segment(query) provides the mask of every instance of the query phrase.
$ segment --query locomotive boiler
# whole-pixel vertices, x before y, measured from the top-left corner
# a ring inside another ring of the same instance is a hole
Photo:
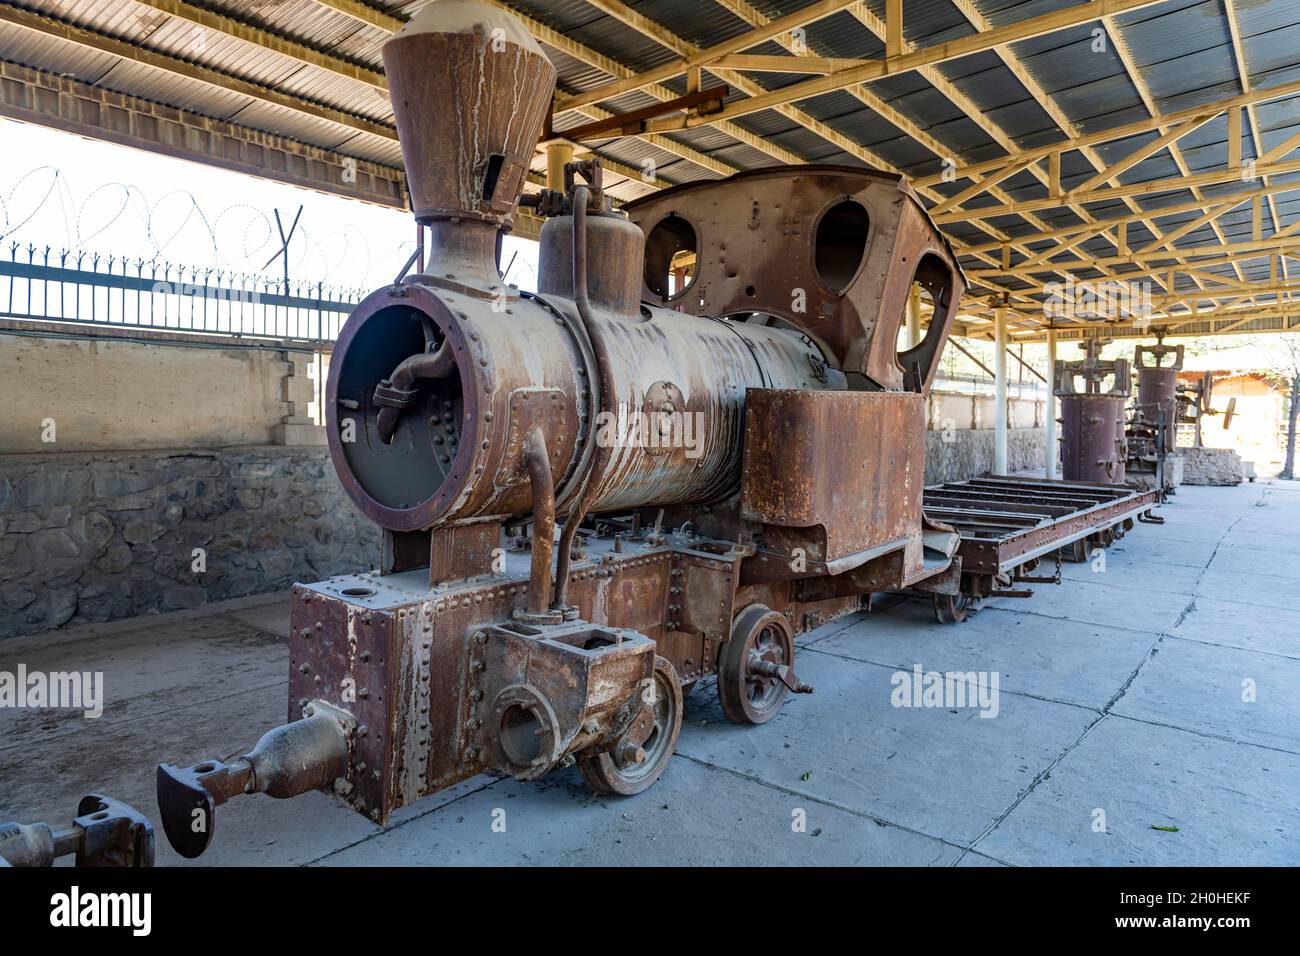
[[[872,592],[910,588],[956,595],[960,574],[956,532],[923,516],[925,401],[965,283],[955,257],[902,177],[856,167],[788,166],[666,190],[614,212],[595,161],[569,164],[564,189],[521,195],[552,98],[556,70],[510,14],[482,3],[438,0],[425,6],[383,49],[415,217],[430,234],[429,266],[370,294],[346,321],[332,355],[325,399],[330,457],[353,504],[384,530],[379,570],[293,587],[288,718],[241,758],[157,768],[163,830],[181,855],[198,856],[213,838],[216,806],[242,793],[286,797],[324,788],[380,824],[398,808],[485,770],[531,779],[573,763],[596,792],[634,795],[662,775],[681,730],[683,692],[712,674],[727,718],[756,725],[771,719],[788,694],[813,691],[796,673],[794,635],[861,607]],[[502,285],[496,249],[521,202],[543,217],[537,294]],[[934,312],[923,339],[899,344],[899,331],[913,283],[927,290]]]

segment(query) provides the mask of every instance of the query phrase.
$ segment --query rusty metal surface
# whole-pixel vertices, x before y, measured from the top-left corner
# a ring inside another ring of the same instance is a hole
[[[149,820],[133,807],[107,796],[92,793],[81,797],[71,826],[55,830],[45,823],[23,824],[15,822],[0,822],[0,868],[52,867],[60,857],[73,856],[76,867],[99,868],[144,868],[153,866],[155,859],[154,833]]]
[[[543,428],[557,487],[557,505],[563,512],[586,480],[585,442],[604,441],[610,457],[592,492],[592,508],[601,510],[722,498],[738,486],[744,401],[747,389],[762,387],[821,389],[818,351],[789,331],[727,323],[648,307],[631,318],[597,309],[589,332],[606,358],[600,407],[595,409],[590,385],[598,376],[562,316],[576,314],[572,301],[520,299],[498,314],[487,301],[413,282],[371,294],[347,321],[335,350],[327,386],[327,433],[332,457],[349,494],[367,516],[390,529],[409,532],[438,522],[524,515],[533,507],[526,472],[521,466],[522,437],[536,424]],[[449,339],[458,363],[452,376],[418,383],[416,405],[400,418],[392,444],[381,439],[373,383],[424,347],[426,328],[438,343]],[[667,432],[647,432],[662,420],[670,423]]]
[[[987,478],[936,486],[925,490],[925,512],[953,526],[961,535],[959,550],[964,574],[994,575],[1010,571],[1022,564],[1076,540],[1144,514],[1159,502],[1159,492],[1097,483],[1001,478]]]
[[[641,295],[648,300],[693,314],[739,316],[760,313],[780,318],[812,337],[836,368],[862,373],[884,388],[928,391],[956,304],[966,284],[952,251],[904,182],[896,175],[861,168],[807,165],[773,168],[735,175],[725,180],[674,187],[626,205],[626,211],[654,242],[659,224],[683,219],[695,233],[696,272],[687,286],[664,296],[646,281]],[[932,280],[940,311],[923,346],[902,357],[895,348],[913,280]],[[845,203],[855,204],[866,214],[865,238],[854,232],[856,219],[834,220],[837,210]],[[922,367],[918,383],[904,382],[913,361]]]
[[[1118,484],[1124,482],[1127,451],[1125,432],[1124,398],[1110,395],[1071,395],[1060,398],[1062,426],[1061,454],[1062,476],[1067,481],[1109,482]]]
[[[538,135],[549,109],[557,71],[517,19],[486,4],[443,1],[419,11],[383,48],[384,68],[390,87],[413,210],[418,220],[455,217],[508,223],[522,188]]]
[[[542,425],[553,471],[562,487],[584,439],[582,420],[590,418],[589,370],[569,332],[551,312],[521,299],[494,313],[492,302],[415,282],[373,292],[350,317],[335,348],[326,389],[327,435],[332,459],[347,492],[367,517],[392,530],[413,531],[448,519],[525,514],[531,507],[531,492],[518,452],[532,425]],[[374,383],[410,356],[426,349],[426,339],[451,341],[457,369],[445,379],[418,381],[418,402],[400,418],[392,444],[383,442],[377,429],[381,407],[374,404]]]
[[[1079,344],[1086,352],[1084,359],[1072,362],[1057,359],[1053,371],[1053,390],[1061,404],[1061,441],[1062,477],[1069,481],[1123,483],[1127,453],[1124,407],[1131,392],[1131,373],[1129,363],[1123,358],[1105,361],[1100,358],[1101,347],[1110,340],[1092,337]]]
[[[1176,446],[1176,431],[1174,424],[1178,417],[1178,373],[1183,366],[1185,346],[1181,345],[1173,346],[1164,344],[1162,334],[1158,334],[1156,346],[1141,345],[1135,346],[1134,361],[1138,384],[1134,418],[1138,426],[1153,430],[1161,421],[1161,410],[1165,427],[1163,452],[1173,452]]]
[[[852,568],[834,564],[860,557],[859,564],[894,550],[905,550],[904,574],[916,572],[922,564],[921,505],[925,459],[925,410],[923,397],[913,393],[758,389],[748,392],[741,511],[746,519],[784,528],[815,529],[819,532],[806,556],[810,562],[832,565],[830,573]],[[770,532],[765,538],[774,545],[782,536]]]

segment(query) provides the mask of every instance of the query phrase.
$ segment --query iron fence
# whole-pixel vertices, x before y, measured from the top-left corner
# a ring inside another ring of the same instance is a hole
[[[342,289],[319,283],[297,282],[229,270],[195,268],[164,261],[98,254],[9,242],[7,259],[0,249],[0,318],[45,320],[107,326],[310,341],[331,341],[337,337],[340,326],[363,295],[361,289]]]

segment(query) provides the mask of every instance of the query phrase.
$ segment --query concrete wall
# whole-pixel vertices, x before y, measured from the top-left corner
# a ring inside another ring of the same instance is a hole
[[[996,412],[995,398],[985,390],[971,390],[936,389],[931,392],[927,409],[928,427],[936,430],[951,428],[978,430],[994,428]],[[1044,426],[1045,396],[1026,389],[1023,395],[1009,395],[1008,400],[1008,423],[1011,428],[1040,428]]]
[[[380,552],[380,532],[357,512],[341,488],[324,448],[263,446],[215,450],[131,453],[118,452],[0,456],[0,637],[169,610],[196,607],[209,602],[287,587],[290,583],[376,567]]]
[[[309,404],[315,400],[315,384],[307,372],[315,363],[315,354],[279,343],[243,344],[233,339],[150,332],[146,342],[127,331],[0,321],[0,409],[0,453],[48,452],[282,444],[321,444],[324,432],[307,417]]]

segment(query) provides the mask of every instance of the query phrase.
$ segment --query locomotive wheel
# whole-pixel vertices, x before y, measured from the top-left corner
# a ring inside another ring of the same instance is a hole
[[[967,594],[952,595],[933,593],[933,602],[935,615],[938,622],[944,624],[960,623],[965,620],[973,602]]]
[[[722,650],[717,682],[720,700],[725,716],[734,723],[756,725],[765,723],[777,713],[789,689],[779,678],[752,673],[751,661],[762,660],[778,665],[794,665],[794,641],[790,626],[785,616],[757,603],[747,608],[737,616],[730,638]]]
[[[613,751],[580,758],[576,762],[586,783],[595,793],[628,796],[639,793],[650,787],[662,774],[674,752],[681,728],[683,703],[682,689],[675,669],[666,658],[656,656],[653,679],[653,697],[647,699],[629,734],[631,738]],[[644,734],[639,743],[634,739]]]

